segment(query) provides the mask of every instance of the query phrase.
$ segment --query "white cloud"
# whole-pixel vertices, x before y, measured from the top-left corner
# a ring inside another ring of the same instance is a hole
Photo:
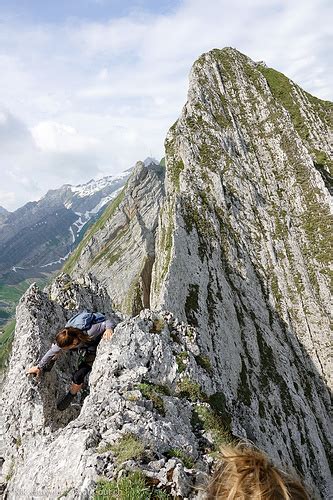
[[[1,181],[2,189],[0,195],[0,204],[9,210],[13,210],[25,202],[35,200],[43,196],[48,189],[59,187],[66,182],[76,184],[80,178],[87,179],[101,174],[98,164],[95,148],[95,142],[91,143],[92,139],[80,136],[74,128],[53,123],[51,128],[42,124],[36,129],[39,133],[39,148],[34,137],[26,125],[6,110],[0,110]]]
[[[15,203],[16,199],[15,193],[12,191],[8,191],[0,190],[0,206],[9,206],[13,203]]]
[[[106,54],[109,57],[118,56],[127,52],[136,51],[146,34],[147,25],[143,22],[129,18],[119,18],[106,23],[85,23],[71,33],[71,42],[75,45],[89,57],[102,53]]]
[[[106,67],[105,67],[101,69],[97,76],[97,80],[98,79],[102,81],[105,81],[109,79],[110,77],[110,73],[108,68]]]
[[[133,165],[137,159],[152,155],[158,158],[163,156],[163,145],[166,132],[179,115],[186,100],[189,70],[194,61],[200,54],[213,48],[232,46],[256,60],[265,60],[268,65],[283,72],[313,94],[325,99],[332,99],[333,75],[329,70],[332,51],[331,23],[333,3],[322,0],[250,0],[184,0],[176,10],[164,15],[148,15],[141,13],[103,22],[72,21],[62,24],[28,26],[3,23],[0,35],[0,102],[5,108],[9,120],[5,125],[4,118],[0,113],[0,128],[1,164],[15,172],[18,184],[15,188],[16,206],[65,182],[80,183],[96,175],[116,173]],[[25,188],[20,179],[31,177],[38,179],[37,184]]]
[[[99,141],[97,139],[80,135],[74,127],[60,123],[49,121],[44,121],[31,128],[31,132],[37,148],[45,152],[65,153],[68,152],[82,152],[90,150],[98,145]]]

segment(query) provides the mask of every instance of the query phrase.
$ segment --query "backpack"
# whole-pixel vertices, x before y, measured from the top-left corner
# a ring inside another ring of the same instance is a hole
[[[106,318],[104,314],[97,312],[93,313],[86,310],[84,310],[71,317],[64,327],[72,327],[77,328],[81,330],[89,330],[93,324],[99,323],[105,321]]]

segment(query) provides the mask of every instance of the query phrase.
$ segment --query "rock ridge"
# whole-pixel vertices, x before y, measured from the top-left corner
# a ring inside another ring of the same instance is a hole
[[[75,277],[82,275],[87,271],[98,278],[108,291],[114,302],[114,307],[127,314],[136,315],[141,309],[150,307],[150,289],[152,269],[155,258],[155,237],[158,221],[158,215],[164,196],[164,168],[154,162],[147,165],[138,161],[124,189],[118,196],[108,210],[87,235],[64,269]]]
[[[54,370],[44,375],[41,381],[28,379],[24,374],[24,367],[36,360],[36,349],[43,353],[50,341],[50,332],[62,326],[71,311],[63,306],[73,306],[72,295],[80,296],[81,305],[110,308],[104,290],[91,279],[83,283],[68,280],[64,276],[51,286],[52,301],[49,295],[32,285],[22,299],[18,308],[18,322],[9,372],[2,398],[5,420],[6,438],[6,450],[3,472],[6,479],[5,498],[37,497],[58,498],[66,491],[69,499],[90,499],[101,478],[111,481],[119,474],[139,468],[152,484],[152,491],[164,491],[167,498],[202,498],[194,488],[204,484],[213,462],[209,452],[214,450],[219,442],[232,439],[235,431],[222,394],[217,393],[209,362],[201,354],[196,341],[196,331],[167,312],[143,310],[137,317],[124,320],[117,326],[112,341],[101,341],[89,380],[90,392],[83,402],[76,401],[70,409],[62,413],[55,411],[55,401],[68,382],[74,362],[69,355],[58,362]],[[124,447],[127,439],[131,439],[141,451],[120,461],[117,443]]]
[[[180,117],[170,130],[166,139],[166,198],[160,216],[152,284],[152,307],[169,310],[198,329],[198,344],[219,374],[219,390],[224,393],[231,413],[236,414],[248,437],[273,456],[285,457],[325,498],[332,490],[329,462],[331,428],[329,410],[332,377],[329,348],[330,342],[329,324],[330,300],[332,205],[326,178],[332,165],[332,104],[313,97],[276,71],[257,64],[233,48],[215,49],[201,56],[192,67],[187,102]]]

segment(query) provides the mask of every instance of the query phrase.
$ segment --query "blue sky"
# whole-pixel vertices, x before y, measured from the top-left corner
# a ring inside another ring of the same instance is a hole
[[[186,100],[189,73],[193,63],[202,53],[214,48],[233,46],[255,60],[263,60],[270,66],[280,70],[314,95],[331,101],[333,96],[333,75],[331,63],[333,2],[329,0],[180,0],[143,0],[131,1],[105,0],[18,1],[0,0],[0,151],[2,182],[0,188],[0,205],[12,210],[31,200],[39,199],[47,191],[65,183],[78,184],[101,176],[119,173],[149,155],[160,159],[164,154],[164,139],[169,128],[179,115]]]
[[[36,23],[50,23],[52,24],[61,23],[71,20],[105,21],[107,19],[132,15],[136,13],[165,14],[170,12],[180,4],[180,0],[138,0],[134,1],[116,0],[1,0],[1,17],[14,18],[27,22]]]

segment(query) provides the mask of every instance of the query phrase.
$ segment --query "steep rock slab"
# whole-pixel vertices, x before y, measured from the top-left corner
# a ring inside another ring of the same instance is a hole
[[[234,49],[212,50],[200,57],[192,69],[187,102],[179,119],[170,130],[166,140],[167,192],[160,219],[152,288],[152,307],[166,308],[198,328],[198,343],[213,365],[218,389],[225,394],[229,410],[238,421],[242,432],[270,454],[294,466],[309,484],[315,485],[326,498],[331,487],[328,460],[332,431],[328,414],[330,378],[329,345],[329,288],[331,236],[331,210],[327,182],[332,144],[332,104],[311,97],[288,79],[288,94],[281,95],[271,79],[275,72],[255,63]],[[321,172],[318,166],[318,151],[322,152]]]
[[[78,310],[86,309],[94,311],[102,311],[107,315],[112,312],[110,299],[104,289],[89,276],[76,282],[65,275],[60,275],[48,290],[43,292],[35,284],[31,285],[22,298],[17,308],[15,333],[11,357],[1,396],[4,416],[9,415],[14,419],[14,424],[7,433],[8,442],[10,446],[29,438],[30,434],[48,433],[53,429],[63,425],[68,422],[68,415],[62,420],[62,414],[55,410],[55,402],[66,389],[71,380],[71,374],[77,368],[78,354],[74,352],[60,358],[52,372],[43,375],[43,381],[26,376],[26,368],[35,365],[42,356],[50,347],[57,332],[62,329],[69,318]],[[43,405],[43,412],[38,412],[39,405]],[[25,391],[28,383],[29,391]],[[37,409],[38,416],[35,420]],[[77,411],[72,415],[77,416]]]
[[[146,167],[142,162],[138,162],[125,188],[115,200],[87,235],[64,269],[77,277],[83,275],[88,271],[104,285],[112,297],[115,308],[125,313],[136,314],[144,307],[150,307],[150,289],[152,268],[155,258],[155,236],[158,220],[158,215],[164,195],[164,168],[153,163]]]
[[[39,348],[44,351],[45,333],[52,327],[62,324],[68,313],[61,305],[51,301],[35,287],[31,287],[23,298],[19,306],[14,350],[2,403],[5,415],[6,437],[6,451],[4,469],[7,498],[33,498],[42,496],[52,499],[65,495],[70,499],[91,499],[101,477],[110,482],[126,470],[140,469],[154,489],[162,489],[172,498],[201,498],[197,488],[209,471],[213,461],[208,454],[222,442],[231,440],[233,425],[225,407],[223,394],[219,394],[211,377],[211,366],[201,354],[196,341],[196,333],[194,329],[176,320],[170,313],[142,311],[138,317],[123,322],[118,325],[111,341],[101,340],[90,377],[90,393],[83,402],[82,409],[77,403],[61,414],[54,409],[55,400],[54,393],[67,382],[72,360],[59,361],[53,371],[37,382],[24,376],[24,369],[34,357]]]
[[[66,391],[71,380],[71,374],[77,368],[78,354],[72,353],[59,359],[52,372],[44,374],[40,380],[26,376],[26,369],[35,364],[49,348],[54,339],[55,334],[61,329],[75,310],[84,308],[95,311],[104,311],[107,315],[112,312],[110,299],[102,286],[89,276],[75,282],[66,275],[60,275],[46,292],[42,292],[35,284],[31,285],[21,300],[17,309],[15,332],[11,358],[1,394],[1,425],[0,434],[5,443],[5,448],[1,446],[1,458],[7,458],[3,467],[2,481],[10,479],[17,465],[26,459],[32,446],[38,456],[39,446],[44,447],[54,431],[67,425],[69,421],[77,417],[80,411],[80,404],[73,405],[65,414],[57,411],[55,405],[58,398]],[[22,490],[16,498],[23,498],[24,488]]]

